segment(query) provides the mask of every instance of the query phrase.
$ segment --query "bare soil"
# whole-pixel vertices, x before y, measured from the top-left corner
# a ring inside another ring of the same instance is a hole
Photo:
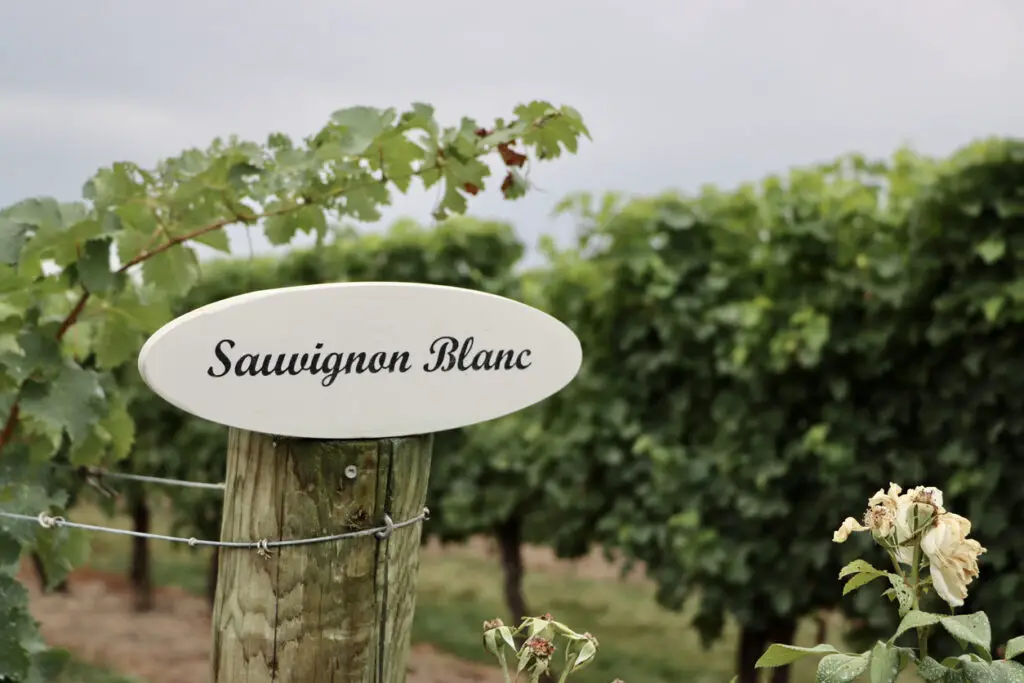
[[[30,570],[22,575],[31,593],[31,610],[40,623],[43,636],[49,644],[66,648],[82,661],[111,668],[123,674],[140,677],[151,683],[201,682],[209,679],[211,628],[209,611],[204,600],[175,587],[161,588],[156,591],[154,610],[147,613],[133,613],[130,591],[124,577],[81,569],[71,575],[69,595],[43,594]],[[498,668],[462,661],[435,650],[428,645],[417,645],[411,653],[408,667],[410,683],[490,683],[502,680]]]
[[[174,586],[156,589],[154,609],[146,613],[133,612],[130,588],[125,577],[82,568],[69,576],[70,594],[44,594],[29,563],[25,562],[21,577],[31,594],[31,609],[48,643],[71,650],[81,661],[108,667],[121,673],[142,678],[150,683],[200,682],[208,680],[211,637],[210,613],[204,599]],[[408,683],[497,683],[503,679],[497,667],[462,661],[424,644],[413,647],[408,666]],[[592,579],[617,578],[620,571],[598,554],[573,562],[559,561],[545,548],[526,548],[524,557],[527,570],[557,573]],[[496,557],[495,548],[485,539],[476,539],[459,549],[477,556]],[[447,552],[434,543],[423,549],[426,555]]]

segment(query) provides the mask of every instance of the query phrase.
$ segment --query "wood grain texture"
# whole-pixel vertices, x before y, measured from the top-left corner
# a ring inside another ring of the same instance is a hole
[[[373,536],[274,549],[268,560],[251,549],[221,548],[213,620],[213,682],[221,683],[404,683],[418,576],[421,524],[396,529],[386,541]],[[222,541],[285,540],[329,535],[380,526],[386,512],[396,523],[418,515],[425,504],[433,435],[362,441],[321,441],[285,438],[232,429],[229,438]],[[359,470],[354,480],[345,477],[345,469],[352,464]]]

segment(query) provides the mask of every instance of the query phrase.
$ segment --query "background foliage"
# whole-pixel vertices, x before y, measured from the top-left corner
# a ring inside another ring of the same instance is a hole
[[[548,544],[564,556],[577,556],[596,544],[644,562],[666,608],[697,600],[696,626],[709,643],[718,637],[728,616],[743,624],[737,667],[751,681],[754,663],[770,642],[790,642],[798,618],[839,607],[857,619],[864,639],[893,626],[868,594],[843,602],[833,577],[856,550],[832,544],[831,532],[843,517],[861,510],[866,495],[891,480],[944,487],[950,507],[966,512],[991,550],[969,607],[990,612],[997,642],[1022,626],[1011,597],[1021,578],[1015,567],[1023,550],[1005,535],[1023,501],[1010,489],[1019,471],[1013,448],[1020,425],[1014,397],[1014,336],[1020,334],[1021,285],[1017,265],[1024,180],[1020,142],[992,140],[972,145],[945,161],[921,158],[904,149],[883,162],[853,155],[726,192],[710,188],[696,196],[669,195],[625,201],[615,195],[570,197],[561,208],[576,218],[579,241],[563,249],[544,244],[545,265],[514,272],[521,249],[510,233],[468,220],[427,231],[399,223],[388,236],[351,238],[344,261],[325,249],[281,260],[278,284],[288,283],[298,262],[311,282],[343,277],[453,283],[514,296],[554,314],[575,329],[585,347],[585,365],[576,381],[552,399],[515,415],[444,436],[433,478],[430,502],[442,517],[427,530],[451,541],[489,530],[499,540],[511,613],[525,612],[517,547],[527,541]],[[460,233],[474,246],[442,264],[433,255],[451,252]],[[483,278],[458,280],[475,266]],[[249,271],[238,263],[235,284]]]
[[[585,343],[588,369],[613,384],[582,451],[592,454],[616,447],[639,477],[614,492],[599,540],[645,561],[666,606],[677,607],[690,597],[700,601],[696,626],[709,639],[719,635],[726,614],[744,624],[738,667],[753,681],[750,665],[768,641],[789,642],[797,617],[842,605],[834,578],[852,550],[831,544],[831,532],[845,515],[861,511],[865,495],[891,481],[938,485],[947,491],[950,508],[966,511],[992,553],[986,556],[982,577],[965,609],[991,613],[997,642],[1020,632],[1021,616],[1010,595],[1019,584],[1020,547],[1006,533],[1020,508],[1020,495],[1008,490],[1020,468],[1014,446],[1021,423],[1010,383],[1016,382],[1011,337],[1020,334],[1020,241],[1024,148],[1018,140],[975,143],[942,163],[901,152],[885,163],[852,156],[725,193],[709,190],[694,198],[672,196],[636,201],[616,211],[597,211],[575,203],[586,227],[579,246],[604,273],[584,320],[565,312]],[[885,615],[869,610],[871,596],[864,594],[851,611],[881,628]]]

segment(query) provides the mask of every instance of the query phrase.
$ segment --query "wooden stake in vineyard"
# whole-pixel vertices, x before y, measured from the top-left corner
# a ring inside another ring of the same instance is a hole
[[[466,289],[406,283],[343,283],[258,291],[203,307],[174,320],[152,336],[140,353],[139,369],[147,384],[169,402],[192,414],[230,427],[220,565],[213,619],[213,680],[217,683],[397,683],[404,680],[416,594],[421,525],[427,523],[426,494],[434,433],[500,417],[542,400],[564,387],[579,371],[583,353],[573,332],[545,313],[515,301]]]

